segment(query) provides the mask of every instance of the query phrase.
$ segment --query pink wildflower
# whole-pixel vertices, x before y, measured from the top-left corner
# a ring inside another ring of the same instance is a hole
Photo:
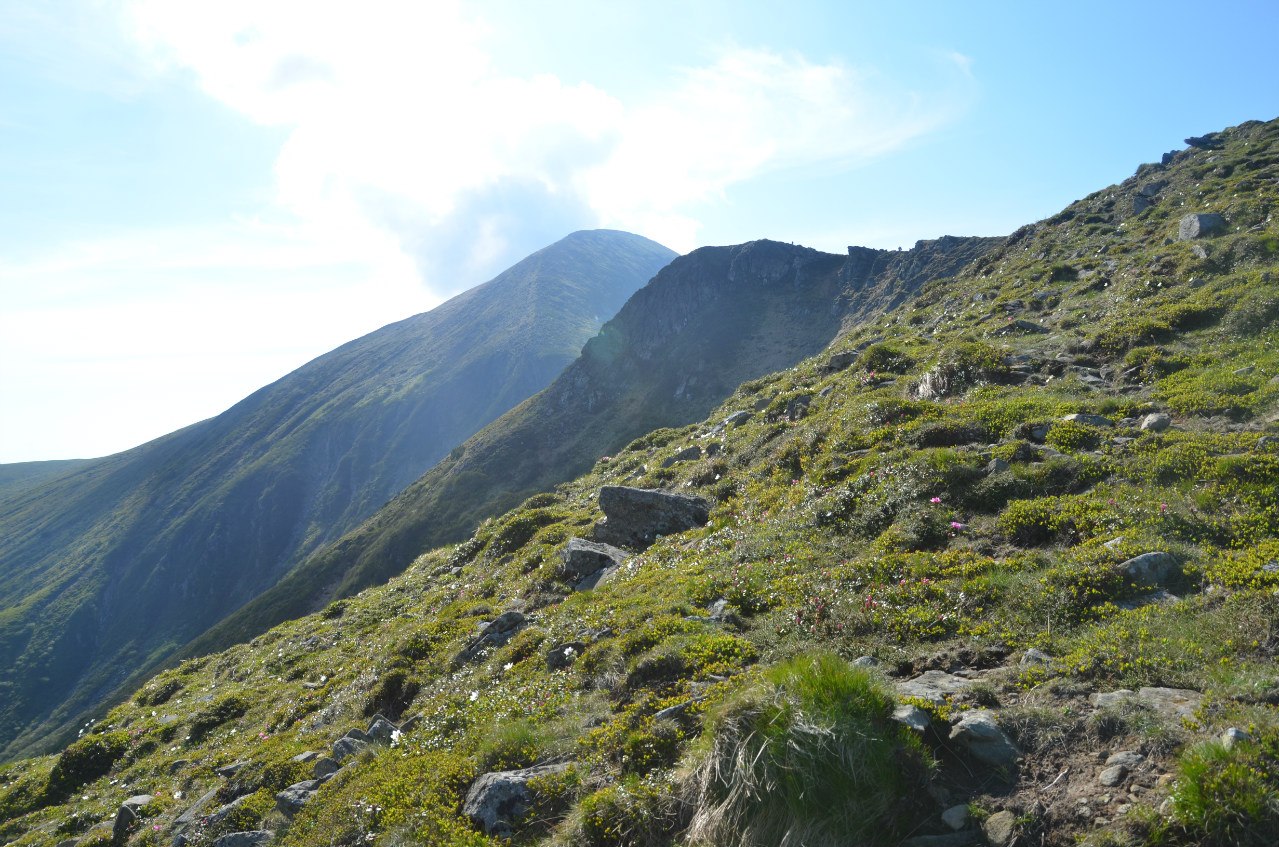
[[[939,504],[942,502],[940,497],[931,497],[929,502],[935,504]]]

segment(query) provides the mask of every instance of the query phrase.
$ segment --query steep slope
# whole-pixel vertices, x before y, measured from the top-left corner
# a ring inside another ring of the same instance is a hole
[[[46,482],[50,479],[84,467],[95,460],[73,459],[69,460],[35,461],[5,464],[0,464],[0,497],[8,496],[21,490]]]
[[[655,427],[680,426],[703,417],[741,382],[793,365],[825,347],[851,321],[890,309],[929,279],[950,276],[998,243],[997,239],[943,237],[901,252],[851,248],[846,258],[772,241],[700,249],[671,263],[631,299],[548,388],[494,422],[455,451],[360,528],[306,561],[272,589],[186,648],[186,655],[197,655],[252,636],[277,622],[299,615],[400,572],[422,548],[462,539],[479,521],[587,470],[598,459]]]
[[[424,314],[401,321],[332,351],[247,398],[220,416],[46,482],[26,484],[0,501],[0,746],[11,756],[93,705],[131,674],[144,670],[274,583],[302,557],[359,523],[478,428],[548,383],[630,295],[675,254],[647,239],[617,231],[579,232],[529,257],[494,279]]]
[[[402,576],[218,654],[193,659],[152,679],[60,753],[0,768],[0,838],[18,847],[107,847],[144,847],[182,839],[200,847],[233,830],[271,830],[277,847],[381,845],[803,845],[1086,844],[1136,847],[1274,844],[1279,833],[1279,600],[1279,222],[1279,121],[1217,133],[1015,235],[961,272],[841,336],[829,352],[742,385],[702,423],[650,432],[578,478],[486,523],[460,546],[424,551]],[[710,520],[628,551],[623,566],[587,586],[564,557],[570,539],[598,532],[603,486],[636,485],[707,497]],[[481,774],[543,764],[518,803],[487,817],[465,799],[496,780]],[[118,811],[128,796],[146,793],[135,814]]]

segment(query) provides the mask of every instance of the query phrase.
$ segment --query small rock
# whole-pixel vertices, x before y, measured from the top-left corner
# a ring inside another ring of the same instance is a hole
[[[359,727],[348,730],[344,737],[358,741],[367,743],[373,740],[369,734]]]
[[[723,420],[722,424],[725,426],[738,426],[746,422],[752,417],[752,412],[743,410],[732,413]]]
[[[856,359],[857,353],[853,351],[843,351],[833,354],[829,357],[823,368],[824,372],[835,372],[843,370],[849,367]]]
[[[233,777],[238,771],[249,764],[249,761],[241,760],[215,769],[216,774],[225,778]]]
[[[214,802],[220,789],[215,787],[207,792],[175,819],[171,828],[176,833],[181,833],[199,821],[203,816],[204,810]]]
[[[868,655],[864,655],[855,659],[850,663],[853,667],[868,668],[873,668],[877,667],[881,664],[879,660],[872,656]]]
[[[682,716],[688,709],[694,701],[688,700],[660,710],[652,715],[654,720],[674,720]]]
[[[1238,744],[1245,743],[1249,743],[1253,741],[1252,735],[1238,728],[1232,727],[1227,729],[1221,734],[1220,739],[1221,743],[1228,749],[1232,748]]]
[[[1096,427],[1114,427],[1114,421],[1106,417],[1099,415],[1083,413],[1075,413],[1066,415],[1061,418],[1062,421],[1074,422]]]
[[[153,802],[156,798],[152,795],[146,794],[132,796],[123,801],[122,806],[130,808],[135,811]]]
[[[953,830],[961,830],[967,825],[969,818],[969,810],[967,804],[961,804],[950,807],[941,814],[942,821]]]
[[[1128,769],[1119,763],[1106,768],[1099,775],[1098,780],[1101,785],[1108,787],[1115,787],[1121,785],[1128,773]]]
[[[995,847],[1007,847],[1011,845],[1016,835],[1016,818],[1012,812],[1004,810],[995,813],[986,819],[982,824],[982,829],[991,845]]]
[[[1134,751],[1119,751],[1108,756],[1104,763],[1109,766],[1121,765],[1131,770],[1135,768],[1146,759],[1143,755]]]
[[[567,668],[571,666],[586,648],[585,643],[578,641],[560,644],[550,649],[546,654],[545,659],[546,667],[549,671],[553,671]]]
[[[1008,471],[1011,467],[1008,462],[1001,458],[992,458],[985,466],[984,471],[986,475],[992,475]]]
[[[139,820],[139,816],[134,808],[122,804],[118,810],[112,825],[112,835],[114,843],[123,844],[128,840],[128,836]]]
[[[605,573],[624,564],[628,556],[626,552],[616,547],[579,538],[570,538],[562,555],[561,573],[567,581],[574,584],[577,591],[595,587]]]
[[[1021,666],[1036,665],[1048,665],[1052,663],[1052,658],[1047,654],[1035,648],[1029,648],[1023,654],[1019,662]]]
[[[1021,754],[999,726],[993,713],[988,710],[980,709],[964,713],[953,726],[949,738],[966,748],[971,755],[978,760],[994,767],[1009,768],[1014,766]]]
[[[1157,412],[1146,415],[1140,421],[1139,428],[1144,431],[1160,432],[1168,429],[1171,424],[1171,420],[1170,416],[1164,413]]]
[[[334,758],[328,757],[324,757],[315,761],[312,770],[312,774],[313,778],[323,780],[329,778],[340,769],[340,765]]]
[[[292,756],[291,761],[302,763],[308,763],[314,761],[320,757],[320,753],[313,751],[308,751]]]
[[[917,732],[921,733],[927,730],[931,723],[931,719],[926,711],[912,704],[899,704],[892,713],[892,719]]]
[[[684,448],[661,462],[661,468],[669,468],[675,464],[687,461],[692,461],[701,458],[702,452],[702,448],[697,445],[693,445]]]

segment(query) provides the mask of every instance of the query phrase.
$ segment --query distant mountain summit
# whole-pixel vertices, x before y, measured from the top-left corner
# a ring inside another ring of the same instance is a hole
[[[631,295],[677,254],[654,242],[622,231],[576,232],[429,312],[395,323],[321,356],[217,416],[123,453],[73,467],[25,465],[0,479],[0,581],[0,747],[6,757],[56,740],[58,728],[106,696],[135,672],[155,666],[174,650],[279,580],[298,560],[358,524],[485,424],[548,384]]]

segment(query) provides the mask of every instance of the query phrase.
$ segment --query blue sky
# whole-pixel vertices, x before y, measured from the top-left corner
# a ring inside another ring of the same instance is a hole
[[[127,448],[209,416],[328,349],[490,278],[528,253],[576,229],[606,226],[639,232],[679,250],[767,237],[839,252],[849,243],[890,248],[945,234],[1002,235],[1124,177],[1189,136],[1279,114],[1279,67],[1273,60],[1279,5],[1272,2],[912,2],[532,2],[342,2],[0,1],[0,461],[96,456]]]

